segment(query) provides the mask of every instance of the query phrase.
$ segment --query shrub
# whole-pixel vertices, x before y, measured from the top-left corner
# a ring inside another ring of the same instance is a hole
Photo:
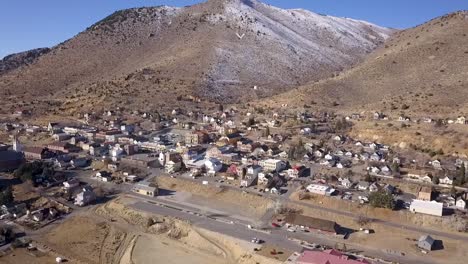
[[[395,202],[392,195],[387,193],[383,191],[379,191],[377,192],[371,193],[369,196],[369,202],[372,207],[381,208],[385,208],[393,210],[395,207]]]

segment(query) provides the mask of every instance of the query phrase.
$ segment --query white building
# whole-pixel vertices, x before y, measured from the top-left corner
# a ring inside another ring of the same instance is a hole
[[[208,173],[212,173],[214,174],[222,169],[222,164],[218,159],[214,158],[209,158],[209,159],[205,161],[205,166],[207,170]]]
[[[286,168],[286,164],[283,161],[274,159],[266,159],[268,160],[263,160],[259,162],[259,165],[263,167],[264,171],[280,171],[285,169]]]
[[[311,184],[307,186],[306,189],[311,193],[322,195],[331,195],[335,190],[329,186],[320,184]]]
[[[255,176],[255,177],[259,175],[259,173],[263,170],[261,166],[257,165],[252,165],[247,168],[247,174]]]
[[[413,200],[411,204],[410,205],[410,212],[417,213],[427,214],[429,215],[442,216],[443,214],[443,203],[441,203],[434,201]]]
[[[466,209],[466,202],[465,200],[460,198],[460,199],[457,200],[455,204],[455,206],[459,209]]]

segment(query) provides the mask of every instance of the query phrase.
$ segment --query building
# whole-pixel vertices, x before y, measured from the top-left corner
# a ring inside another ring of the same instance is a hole
[[[416,213],[429,214],[427,215],[442,216],[443,214],[443,203],[439,203],[435,201],[434,201],[413,200],[411,204],[410,205],[410,212]]]
[[[361,259],[357,260],[351,259],[347,256],[336,250],[330,249],[331,250],[319,251],[305,251],[297,258],[296,263],[299,264],[361,264],[365,263],[368,264],[369,262],[365,260]]]
[[[335,234],[339,234],[341,229],[341,228],[336,222],[317,218],[315,218],[298,214],[290,214],[285,217],[284,222],[291,225],[305,227],[307,228]]]
[[[432,201],[433,195],[433,191],[431,187],[421,187],[420,191],[418,193],[418,200],[427,201]]]
[[[259,162],[259,165],[263,167],[264,171],[269,172],[277,171],[278,172],[283,170],[286,168],[286,164],[283,161],[275,159],[266,159],[268,160],[263,160]]]
[[[156,168],[161,166],[157,155],[147,154],[137,154],[135,155],[127,156],[121,158],[120,163],[121,166],[125,166],[139,168]]]
[[[428,235],[423,235],[425,236],[421,236],[418,241],[418,244],[417,244],[419,248],[427,251],[431,251],[433,249],[435,240],[430,236]]]
[[[458,209],[462,209],[462,210],[466,209],[466,204],[467,206],[466,200],[464,200],[464,199],[460,197],[456,202],[455,205]]]
[[[23,150],[24,156],[26,160],[37,160],[46,159],[52,157],[51,153],[49,152],[47,148],[39,147],[25,147]]]
[[[214,158],[209,158],[209,159],[205,161],[205,166],[208,173],[213,175],[220,171],[222,169],[223,165],[218,159]]]
[[[57,143],[48,144],[47,147],[50,151],[54,151],[58,152],[67,153],[74,151],[74,146],[68,143],[64,142],[55,142]]]
[[[240,152],[249,153],[253,152],[256,148],[260,147],[262,145],[259,143],[255,143],[251,140],[246,138],[241,138],[237,143],[237,148]]]
[[[82,191],[75,197],[75,201],[74,204],[80,206],[84,206],[89,204],[95,200],[96,199],[96,195],[95,194],[90,186],[87,186],[82,189]]]
[[[196,130],[198,131],[194,131],[185,135],[185,143],[187,144],[191,144],[195,145],[204,144],[208,142],[209,140],[209,136],[207,132],[206,131],[202,131]]]
[[[295,165],[297,166],[293,166],[292,168],[287,170],[288,177],[291,178],[295,179],[298,178],[305,176],[307,168],[305,166],[301,165]]]
[[[158,195],[159,191],[157,186],[151,186],[151,184],[147,182],[143,182],[141,183],[135,184],[133,188],[132,189],[133,192],[143,195],[154,197]]]
[[[75,178],[73,178],[64,182],[63,183],[65,189],[71,189],[79,186],[80,182]]]
[[[312,193],[320,195],[331,195],[335,190],[329,186],[320,184],[311,184],[306,187],[306,189],[311,193]]]
[[[262,172],[263,168],[261,166],[257,165],[252,165],[247,167],[247,175],[254,175],[252,176],[257,177],[260,172]]]

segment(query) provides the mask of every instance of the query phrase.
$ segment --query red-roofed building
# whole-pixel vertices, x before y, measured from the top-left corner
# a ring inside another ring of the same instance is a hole
[[[355,260],[351,259],[347,256],[336,250],[328,250],[320,252],[321,251],[304,251],[299,257],[295,263],[302,264],[361,264],[366,263],[364,264],[369,264],[369,262],[365,260]]]

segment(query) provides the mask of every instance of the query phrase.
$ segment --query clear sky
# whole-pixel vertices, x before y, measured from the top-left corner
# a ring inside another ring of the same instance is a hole
[[[40,47],[50,47],[70,38],[106,16],[117,10],[134,7],[164,5],[177,6],[182,6],[194,4],[202,0],[1,0],[0,5],[0,58],[12,53]],[[401,29],[415,26],[440,15],[459,10],[468,9],[468,0],[263,0],[267,3],[284,8],[301,8],[308,9],[314,12],[343,17],[348,17],[365,20],[379,25]]]

